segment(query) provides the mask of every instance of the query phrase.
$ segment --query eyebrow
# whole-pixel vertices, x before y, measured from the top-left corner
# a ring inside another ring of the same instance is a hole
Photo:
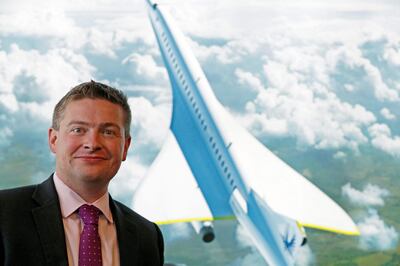
[[[81,125],[90,125],[90,123],[82,121],[78,121],[74,120],[70,122],[67,124],[67,126],[76,125],[76,124]]]
[[[111,127],[115,127],[119,129],[120,129],[120,126],[114,123],[110,122],[105,122],[107,123],[102,123],[101,122],[100,127],[104,128]]]
[[[73,120],[67,124],[68,127],[72,125],[79,125],[90,126],[92,123],[76,120]],[[110,122],[104,122],[106,123],[101,123],[99,126],[100,128],[115,127],[119,129],[120,129],[120,126],[114,123]]]

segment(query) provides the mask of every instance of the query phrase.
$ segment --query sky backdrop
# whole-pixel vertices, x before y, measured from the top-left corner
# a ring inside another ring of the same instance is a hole
[[[310,246],[303,250],[298,264],[308,265],[338,262],[338,257],[349,250],[353,253],[346,258],[356,264],[371,261],[380,263],[400,260],[399,234],[400,192],[400,29],[400,3],[396,1],[256,1],[172,0],[159,2],[167,6],[186,37],[205,72],[217,97],[238,121],[274,152],[317,185],[346,209],[361,229],[362,236],[349,240],[329,234],[311,233]],[[1,0],[0,8],[0,188],[4,188],[41,182],[54,170],[54,159],[47,146],[47,132],[55,103],[74,85],[92,79],[109,84],[126,91],[133,113],[133,141],[128,158],[110,185],[110,193],[129,206],[135,189],[162,145],[169,126],[171,111],[171,89],[146,11],[144,1],[131,0],[47,1]],[[167,258],[191,265],[254,265],[265,265],[237,223],[228,228],[221,227],[219,234],[231,232],[232,252],[227,252],[223,243],[210,247],[192,244],[206,253],[216,250],[222,260],[202,259],[188,261],[192,250],[188,246],[186,255],[177,255],[179,245],[197,238],[186,224],[162,228],[168,245]],[[336,243],[350,248],[328,250]],[[312,238],[321,245],[312,246]]]

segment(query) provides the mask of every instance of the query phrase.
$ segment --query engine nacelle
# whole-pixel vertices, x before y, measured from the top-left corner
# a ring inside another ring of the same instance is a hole
[[[192,224],[192,225],[197,234],[199,234],[204,242],[208,243],[214,240],[215,236],[215,235],[212,222],[208,221],[195,221],[190,223]]]

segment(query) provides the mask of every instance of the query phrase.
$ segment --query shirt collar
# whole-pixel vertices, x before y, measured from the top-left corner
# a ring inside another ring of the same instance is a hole
[[[109,196],[107,192],[94,202],[92,203],[88,203],[84,200],[74,191],[69,187],[58,177],[56,173],[54,173],[53,178],[56,190],[59,198],[62,217],[66,218],[73,214],[78,208],[84,204],[93,205],[98,208],[107,219],[109,223],[113,223],[112,215],[109,204]]]

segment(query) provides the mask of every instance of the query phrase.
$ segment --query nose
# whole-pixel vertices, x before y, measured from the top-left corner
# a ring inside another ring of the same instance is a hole
[[[93,130],[93,131],[88,132],[88,134],[86,134],[86,140],[85,138],[84,148],[85,150],[89,150],[90,152],[94,152],[101,149],[101,145],[99,137],[99,134]]]

